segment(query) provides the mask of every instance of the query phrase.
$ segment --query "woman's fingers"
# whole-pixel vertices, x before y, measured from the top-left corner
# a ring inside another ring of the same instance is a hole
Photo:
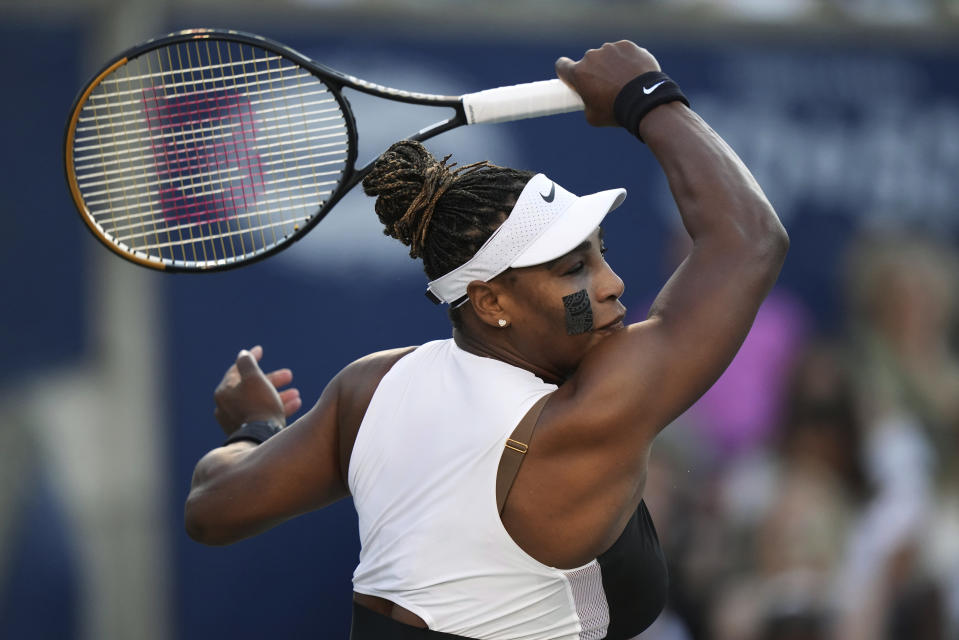
[[[279,388],[291,383],[293,379],[293,374],[291,370],[287,368],[282,368],[266,374],[267,379],[272,383],[274,387]]]
[[[287,416],[291,415],[300,409],[302,405],[302,401],[298,389],[294,388],[290,388],[280,392],[280,398],[283,404],[285,415]]]

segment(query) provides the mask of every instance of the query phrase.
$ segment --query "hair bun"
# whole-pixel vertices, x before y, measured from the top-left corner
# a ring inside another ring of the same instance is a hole
[[[415,258],[421,255],[426,233],[437,202],[453,180],[453,176],[446,165],[446,158],[440,163],[420,142],[405,140],[394,144],[375,162],[372,170],[363,181],[363,188],[367,195],[376,197],[375,211],[385,227],[384,233],[393,237],[410,247],[410,255]]]
[[[374,209],[384,226],[384,233],[399,240],[410,248],[410,256],[414,258],[422,256],[428,230],[439,200],[461,174],[492,165],[486,162],[480,162],[453,169],[456,163],[449,163],[450,154],[438,161],[419,141],[405,140],[395,143],[377,159],[371,171],[363,180],[364,191],[367,195],[377,197]]]

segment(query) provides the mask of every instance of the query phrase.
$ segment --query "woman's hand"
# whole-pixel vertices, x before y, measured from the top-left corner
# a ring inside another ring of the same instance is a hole
[[[258,345],[249,350],[241,350],[234,363],[226,372],[214,393],[216,407],[214,413],[216,419],[228,436],[245,422],[258,421],[270,421],[282,426],[286,424],[286,417],[296,412],[303,405],[297,388],[279,389],[292,383],[293,375],[290,369],[279,369],[264,375],[258,364],[263,354],[263,348]]]
[[[582,98],[585,104],[585,116],[588,122],[595,126],[618,126],[613,111],[613,106],[616,98],[623,86],[643,73],[661,70],[658,62],[650,52],[627,40],[623,40],[615,43],[606,43],[601,48],[588,50],[578,62],[565,57],[560,58],[554,63],[558,77],[572,87]]]

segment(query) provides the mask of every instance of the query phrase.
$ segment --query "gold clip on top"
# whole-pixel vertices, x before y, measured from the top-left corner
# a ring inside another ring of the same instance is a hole
[[[513,450],[523,454],[527,453],[528,449],[528,445],[508,437],[505,447]]]

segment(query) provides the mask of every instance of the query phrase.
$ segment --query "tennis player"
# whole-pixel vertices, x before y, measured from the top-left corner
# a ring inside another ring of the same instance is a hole
[[[411,141],[396,143],[363,182],[387,231],[424,262],[430,299],[450,306],[453,338],[369,355],[347,366],[331,381],[312,410],[287,428],[284,420],[302,404],[288,370],[260,371],[261,347],[241,351],[216,391],[216,417],[229,437],[197,464],[185,511],[189,535],[206,544],[225,544],[254,535],[289,518],[351,495],[358,511],[361,554],[354,576],[353,639],[421,638],[626,639],[651,625],[665,604],[667,581],[665,562],[642,494],[652,440],[715,381],[735,354],[780,269],[789,244],[786,233],[754,178],[733,151],[689,107],[684,95],[647,50],[622,40],[587,52],[581,60],[558,59],[556,73],[584,98],[587,121],[598,126],[621,124],[647,144],[664,170],[694,248],[657,297],[646,321],[624,327],[623,282],[605,261],[601,221],[625,199],[624,189],[614,189],[577,197],[546,176],[480,163],[457,168]]]

